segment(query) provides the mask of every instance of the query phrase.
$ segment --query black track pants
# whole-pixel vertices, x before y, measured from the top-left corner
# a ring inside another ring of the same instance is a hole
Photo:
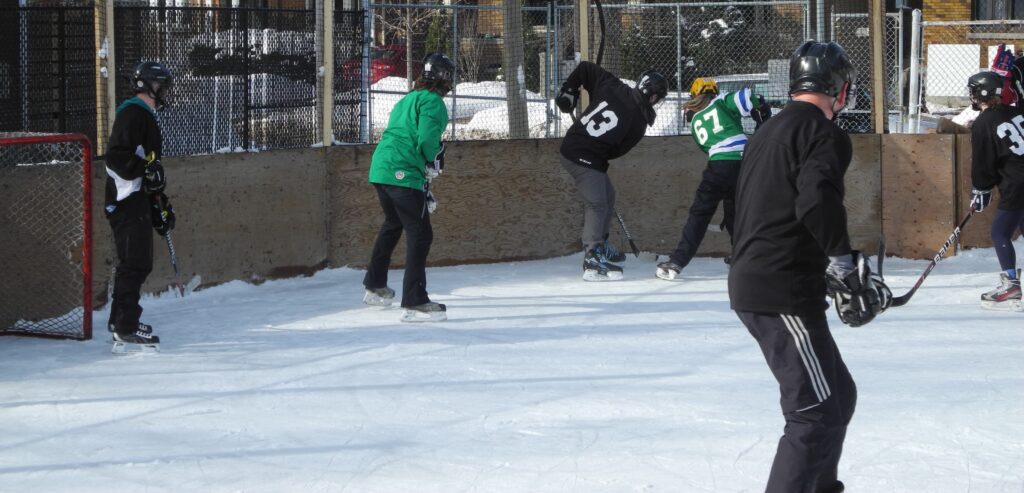
[[[433,233],[429,215],[426,209],[424,190],[378,184],[374,184],[385,218],[377,237],[363,283],[366,288],[378,288],[386,286],[392,254],[403,232],[406,232],[406,257],[401,306],[406,307],[419,305],[430,301],[426,289],[426,262],[433,239]]]
[[[837,480],[837,469],[847,428],[856,406],[856,387],[830,333],[824,311],[800,316],[737,311],[738,316],[758,343],[772,372],[779,384],[781,396],[780,402],[786,424],[776,452],[767,487],[766,493],[817,493],[831,491]]]
[[[136,192],[123,199],[108,217],[113,233],[117,256],[117,261],[109,322],[120,328],[122,332],[134,331],[137,327],[143,310],[139,303],[141,287],[152,270],[153,264],[153,229],[150,212],[149,198],[143,193]]]
[[[739,172],[740,161],[727,160],[725,161],[709,161],[698,187],[679,241],[675,250],[671,255],[671,259],[682,267],[686,266],[696,254],[719,203],[724,201],[725,215],[725,227],[731,236],[735,209],[734,198]]]

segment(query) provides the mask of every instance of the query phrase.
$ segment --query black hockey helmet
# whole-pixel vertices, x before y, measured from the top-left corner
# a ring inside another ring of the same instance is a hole
[[[137,65],[132,76],[132,84],[134,93],[148,93],[155,101],[157,110],[161,110],[167,105],[167,97],[173,84],[173,76],[163,63],[148,61],[144,61]]]
[[[454,81],[455,65],[447,55],[439,52],[435,52],[427,55],[423,60],[424,65],[422,75],[423,79],[429,81],[442,81],[450,84]]]
[[[812,41],[807,41],[795,50],[791,57],[790,64],[790,94],[801,92],[812,92],[825,94],[832,97],[838,97],[845,84],[847,84],[847,91],[845,108],[853,108],[855,104],[856,71],[842,46],[834,42],[825,43]]]
[[[998,73],[991,71],[983,71],[969,77],[967,85],[972,102],[978,100],[987,100],[996,97],[1001,97],[1004,84],[1004,80]]]
[[[648,103],[652,107],[665,98],[668,92],[668,81],[663,75],[653,70],[646,70],[641,74],[636,86],[636,88],[643,97],[644,101]]]

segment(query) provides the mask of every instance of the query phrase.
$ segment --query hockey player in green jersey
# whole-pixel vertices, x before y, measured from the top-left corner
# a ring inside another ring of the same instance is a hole
[[[431,301],[426,290],[426,262],[434,237],[429,213],[433,211],[432,196],[429,190],[429,180],[443,170],[444,148],[441,137],[449,122],[449,114],[443,98],[452,90],[455,71],[455,64],[443,53],[431,53],[424,59],[423,70],[412,91],[402,98],[392,109],[387,127],[373,154],[369,170],[369,182],[374,186],[385,219],[378,233],[363,282],[365,288],[364,303],[379,306],[391,306],[396,294],[387,284],[392,254],[404,231],[406,238],[406,255],[401,304],[405,310],[401,320],[407,322],[443,321],[447,318],[445,305]]]
[[[719,203],[723,202],[725,211],[724,226],[731,236],[734,211],[734,195],[740,164],[747,138],[743,132],[742,117],[749,116],[755,121],[758,127],[771,116],[771,108],[767,106],[762,96],[753,97],[751,90],[746,88],[739,91],[720,94],[716,82],[707,78],[696,78],[689,89],[691,98],[684,106],[684,114],[692,126],[693,139],[703,152],[708,153],[708,161],[691,207],[677,247],[667,260],[658,264],[656,273],[657,277],[668,280],[675,280],[683,269],[694,257]]]

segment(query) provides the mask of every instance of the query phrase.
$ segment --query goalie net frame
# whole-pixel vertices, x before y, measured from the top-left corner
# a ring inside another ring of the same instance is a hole
[[[77,182],[81,192],[81,201],[71,196],[63,205],[72,212],[57,211],[54,217],[65,220],[68,225],[80,225],[80,231],[64,232],[55,240],[72,242],[71,248],[64,250],[49,238],[25,238],[24,234],[13,234],[7,244],[16,247],[21,243],[44,242],[49,246],[55,247],[48,258],[55,258],[59,255],[67,259],[64,270],[76,283],[81,279],[80,306],[71,306],[76,302],[70,293],[57,303],[59,308],[55,313],[51,307],[39,310],[47,315],[22,317],[33,309],[31,299],[24,305],[18,304],[41,293],[21,292],[20,299],[0,299],[7,308],[0,309],[0,336],[13,335],[63,339],[89,340],[92,336],[92,252],[93,248],[91,183],[93,147],[88,138],[81,134],[58,134],[19,132],[0,132],[0,186],[6,178],[11,180],[12,191],[28,200],[26,204],[12,199],[9,207],[0,209],[3,229],[15,230],[19,225],[16,215],[22,213],[54,214],[50,207],[33,207],[38,205],[60,207],[55,199]],[[26,191],[17,189],[19,179],[14,170],[20,167],[58,166],[76,161],[80,162],[80,169],[64,172],[52,179],[57,185],[33,183],[31,175],[28,182],[40,188]],[[0,279],[0,297],[17,290],[24,278]],[[39,252],[24,252],[30,248],[26,247],[19,253],[16,249],[5,253],[19,255],[13,260],[0,258],[0,264],[28,259]],[[30,151],[26,154],[33,162],[17,162],[26,159],[17,150],[5,154],[4,149],[27,148],[39,145],[39,151],[34,154]],[[52,286],[67,279],[44,279],[42,286]],[[43,276],[49,266],[43,265],[31,272]],[[80,238],[81,244],[80,257],[76,258],[74,245]],[[50,186],[51,196],[33,193],[42,190],[46,186]],[[18,266],[19,271],[30,270],[31,266]],[[72,203],[77,202],[77,214]],[[81,262],[79,268],[74,267],[76,262]]]

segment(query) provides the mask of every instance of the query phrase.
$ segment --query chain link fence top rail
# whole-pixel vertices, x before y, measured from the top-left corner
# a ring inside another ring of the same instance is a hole
[[[0,131],[73,132],[82,133],[94,141],[96,136],[96,96],[94,18],[94,8],[92,2],[66,2],[52,6],[17,6],[15,2],[5,2],[0,8],[0,73]]]
[[[999,44],[1004,43],[1018,55],[1024,55],[1024,20],[1005,20],[1001,21],[974,21],[954,22],[925,21],[921,23],[922,48],[918,59],[921,76],[920,100],[922,113],[928,113],[935,117],[953,117],[970,108],[967,79],[978,71],[989,70]]]
[[[114,11],[118,101],[131,95],[129,79],[135,64],[149,60],[164,62],[175,78],[170,105],[160,115],[164,154],[168,156],[303,147],[319,142],[318,130],[320,117],[317,106],[316,12],[312,10],[201,7],[145,7],[120,5]]]
[[[25,132],[13,133],[0,132],[0,273],[0,334],[13,333],[78,338],[86,338],[85,305],[87,297],[85,254],[83,248],[87,237],[86,184],[88,173],[86,146],[78,136],[48,136]],[[26,143],[26,139],[64,139],[44,142]]]

